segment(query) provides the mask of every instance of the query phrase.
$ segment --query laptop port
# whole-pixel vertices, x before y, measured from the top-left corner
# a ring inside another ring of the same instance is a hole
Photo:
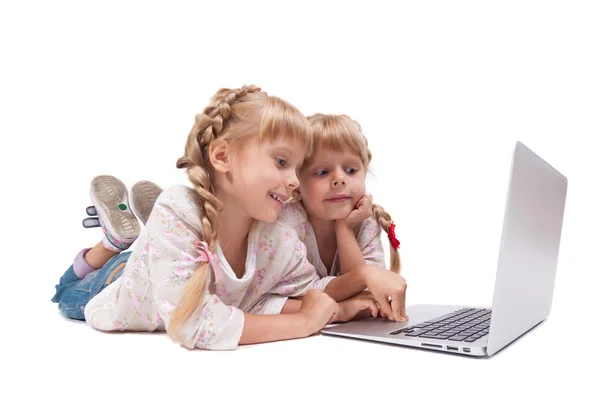
[[[458,347],[452,346],[447,346],[447,350],[449,350],[458,351]]]
[[[427,343],[421,343],[422,346],[430,347],[443,348],[443,346],[442,345]]]
[[[470,353],[471,349],[470,351],[470,348],[463,348],[463,351],[467,353]]]

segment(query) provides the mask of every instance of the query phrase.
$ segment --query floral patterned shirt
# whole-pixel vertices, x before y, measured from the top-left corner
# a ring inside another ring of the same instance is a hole
[[[300,240],[306,245],[307,257],[309,261],[315,268],[320,277],[333,276],[338,276],[341,272],[341,268],[337,251],[334,257],[332,265],[330,266],[329,273],[320,256],[318,247],[316,237],[306,211],[301,203],[292,203],[284,207],[279,216],[279,220],[289,224],[296,232]],[[378,265],[385,267],[385,255],[381,239],[382,228],[377,223],[374,218],[368,218],[361,223],[355,231],[358,244],[366,263]]]
[[[89,301],[85,309],[86,323],[96,329],[106,331],[164,331],[169,326],[170,314],[178,303],[186,283],[199,265],[196,241],[203,240],[199,198],[194,190],[185,186],[177,186],[165,190],[161,193],[126,265],[122,276]],[[303,296],[309,289],[324,289],[332,278],[319,278],[306,256],[306,248],[292,228],[281,222],[267,223],[255,221],[249,231],[245,272],[241,278],[237,278],[218,245],[215,252],[220,262],[219,281],[215,282],[215,271],[209,266],[211,273],[204,297],[200,305],[183,327],[181,333],[182,344],[188,348],[224,350],[237,348],[242,332],[245,312],[268,314],[278,314],[289,297]]]

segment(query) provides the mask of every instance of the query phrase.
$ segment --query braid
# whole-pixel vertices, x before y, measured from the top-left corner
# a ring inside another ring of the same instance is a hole
[[[221,203],[214,194],[214,189],[212,184],[208,151],[211,142],[219,137],[232,114],[231,106],[249,93],[256,93],[262,90],[255,86],[245,86],[238,90],[221,89],[214,95],[209,106],[204,109],[202,114],[196,115],[194,124],[187,139],[184,155],[177,160],[176,165],[178,169],[186,169],[188,177],[193,185],[200,200],[204,239],[207,243],[210,251],[214,252],[217,245],[217,218],[218,212],[221,208]],[[176,341],[181,341],[179,334],[182,326],[192,315],[199,306],[205,292],[209,274],[208,262],[203,261],[190,278],[180,300],[172,314],[168,334]]]
[[[390,215],[384,208],[374,203],[372,209],[374,218],[384,231],[389,235],[389,231],[392,221],[392,219]],[[399,252],[396,248],[394,248],[390,240],[390,270],[399,274],[401,269],[401,262]]]

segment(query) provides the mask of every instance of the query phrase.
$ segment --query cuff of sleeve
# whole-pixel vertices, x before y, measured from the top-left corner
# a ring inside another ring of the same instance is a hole
[[[233,350],[237,349],[243,331],[244,321],[244,313],[239,309],[225,304],[219,301],[214,302],[215,295],[208,301],[213,302],[208,310],[204,310],[199,334],[196,338],[196,347],[203,349],[214,350]]]
[[[314,286],[314,289],[320,290],[324,290],[331,281],[337,277],[334,276],[329,276],[322,278],[317,281]]]
[[[280,314],[284,306],[288,299],[288,297],[281,296],[275,295],[271,295],[266,301],[263,310],[263,314]]]
[[[365,259],[365,264],[372,265],[374,265],[381,266],[385,268],[385,262],[382,263],[380,260],[373,260]]]

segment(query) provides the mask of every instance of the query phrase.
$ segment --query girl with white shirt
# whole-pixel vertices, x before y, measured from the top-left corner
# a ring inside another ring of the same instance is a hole
[[[332,115],[316,114],[308,118],[311,129],[313,144],[312,154],[303,164],[299,172],[300,184],[296,194],[301,201],[285,207],[279,218],[293,227],[307,248],[307,257],[321,278],[329,276],[339,276],[365,264],[377,265],[385,267],[384,251],[381,239],[382,230],[386,232],[390,245],[390,270],[399,274],[401,265],[398,248],[400,243],[395,234],[395,226],[389,214],[379,205],[373,205],[371,196],[366,195],[366,175],[372,156],[366,139],[359,124],[346,115]],[[402,321],[408,318],[404,311],[389,316],[382,307],[382,315]]]

